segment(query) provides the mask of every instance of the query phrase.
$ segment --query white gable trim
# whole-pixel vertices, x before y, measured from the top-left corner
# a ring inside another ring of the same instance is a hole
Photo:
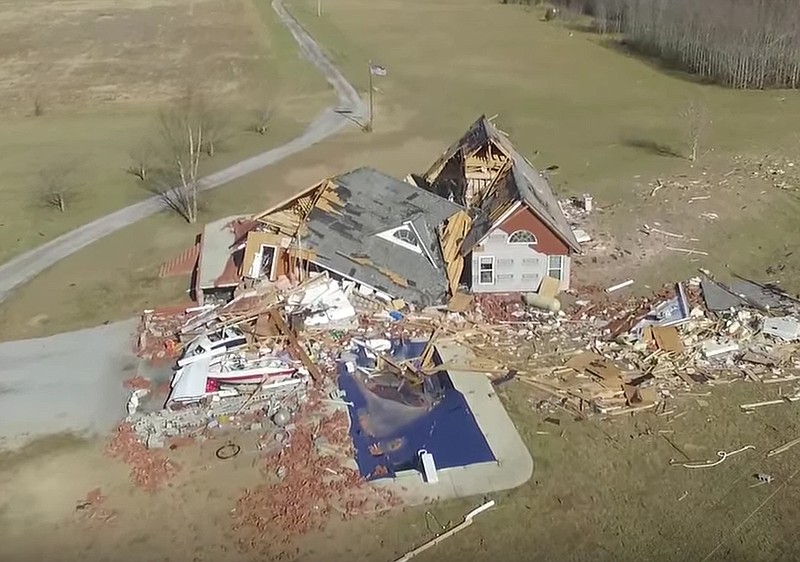
[[[438,266],[435,261],[428,248],[420,243],[418,246],[423,252],[429,261],[435,269],[438,269]],[[420,234],[412,222],[408,221],[404,222],[412,231],[415,235],[418,241],[421,242],[421,238]]]
[[[404,222],[402,225],[380,233],[376,234],[376,236],[401,247],[419,254],[423,254],[423,251],[421,247],[417,245],[413,245],[401,240],[394,236],[395,233],[399,231],[404,230],[411,232],[417,238],[418,242],[420,238],[416,230],[410,222]]]

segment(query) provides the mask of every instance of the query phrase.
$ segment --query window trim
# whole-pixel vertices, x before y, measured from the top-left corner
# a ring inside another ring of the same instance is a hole
[[[566,268],[566,256],[562,255],[548,255],[547,272],[547,276],[563,281]],[[556,257],[559,261],[559,267],[551,267],[551,260]],[[551,275],[551,272],[555,272],[558,271],[558,277]]]
[[[521,229],[514,232],[508,236],[507,240],[507,244],[512,245],[538,245],[538,239],[535,234],[528,230]],[[516,234],[528,234],[534,239],[531,241],[512,241],[512,240]]]
[[[496,263],[495,256],[478,256],[478,276],[477,280],[479,285],[490,286],[496,284]],[[483,272],[482,267],[484,264],[484,260],[489,260],[487,265],[491,265],[489,270],[491,274],[491,282],[484,282],[482,279],[482,274]]]
[[[391,235],[396,240],[414,247],[419,247],[419,238],[415,232],[410,228],[404,224],[404,227],[401,227],[393,231]],[[401,233],[406,234],[414,240],[413,242],[402,238],[397,235]]]

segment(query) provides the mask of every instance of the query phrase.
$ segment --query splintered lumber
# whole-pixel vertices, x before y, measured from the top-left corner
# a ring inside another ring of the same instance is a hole
[[[308,371],[313,380],[317,382],[322,379],[322,375],[317,366],[308,355],[303,346],[298,340],[294,331],[288,326],[280,313],[277,309],[273,308],[269,312],[271,318],[278,332],[282,335],[286,336],[290,347],[297,355]]]
[[[376,367],[379,371],[387,366],[388,366],[390,371],[405,379],[414,386],[420,386],[423,382],[423,375],[415,369],[410,364],[399,364],[389,357],[383,354],[376,353],[378,359]]]
[[[471,227],[472,220],[468,214],[464,211],[459,211],[447,219],[446,223],[439,229],[439,239],[444,261],[446,265],[449,288],[450,295],[455,295],[457,292],[464,266],[464,259],[461,253],[461,247],[467,233]]]
[[[253,216],[253,219],[263,222],[267,222],[264,220],[267,216],[284,209],[298,206],[298,202],[305,197],[312,196],[318,190],[324,187],[327,181],[324,182],[316,183],[300,193],[293,196]]]
[[[469,512],[464,518],[463,522],[448,530],[420,546],[408,552],[399,558],[394,562],[406,562],[412,558],[466,528],[472,524],[474,517],[491,508],[495,505],[495,500],[490,501]]]
[[[761,407],[781,404],[794,402],[800,400],[800,396],[787,396],[779,399],[755,403],[745,404],[739,405],[740,409],[746,411]]]
[[[450,363],[444,363],[434,367],[426,369],[423,371],[425,375],[433,375],[442,372],[450,371],[465,372],[471,372],[489,374],[505,373],[509,370],[504,367],[494,365],[487,367],[483,367],[479,365],[454,364]]]
[[[432,362],[433,355],[435,351],[434,343],[439,332],[441,328],[437,327],[431,335],[420,357],[420,367],[423,371],[431,366]]]
[[[344,206],[344,203],[339,196],[337,185],[333,181],[327,180],[319,191],[310,208],[316,208],[331,214],[341,215],[341,210]]]
[[[771,457],[785,452],[799,443],[800,443],[800,438],[797,438],[787,442],[780,446],[770,450],[766,456]]]

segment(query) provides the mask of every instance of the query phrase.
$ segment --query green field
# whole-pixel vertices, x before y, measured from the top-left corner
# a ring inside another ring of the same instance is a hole
[[[540,11],[480,0],[424,2],[416,0],[375,4],[362,0],[321,3],[322,17],[316,16],[316,1],[294,0],[287,4],[362,93],[367,89],[369,59],[388,68],[388,76],[375,78],[375,132],[363,135],[354,129],[273,167],[233,183],[206,198],[206,219],[255,211],[327,175],[368,164],[398,176],[424,169],[480,114],[497,115],[496,122],[539,169],[556,165],[550,179],[561,195],[593,193],[600,209],[594,220],[592,234],[610,236],[609,247],[624,258],[587,259],[575,272],[582,283],[607,284],[621,276],[636,278],[638,291],[692,274],[699,266],[764,278],[766,268],[773,265],[789,288],[800,288],[790,250],[800,239],[793,220],[800,207],[793,191],[780,191],[736,166],[734,157],[795,156],[800,135],[800,99],[790,91],[735,91],[700,85],[685,75],[664,72],[658,66],[624,53],[596,36],[576,31],[567,23],[543,23]],[[159,216],[160,239],[135,248],[130,243],[152,229],[136,225],[71,257],[43,274],[0,307],[0,337],[31,336],[123,317],[136,312],[136,305],[179,296],[185,286],[154,280],[158,265],[190,242],[196,230]],[[691,100],[705,105],[710,121],[698,163],[691,163],[684,157],[688,150],[687,120],[681,115]],[[266,0],[259,3],[269,37],[282,38],[280,64],[268,66],[285,80],[296,77],[289,69],[308,70],[272,18]],[[668,241],[642,235],[641,224],[655,222],[668,231],[684,233],[687,239],[676,245],[700,249],[709,256],[676,254],[662,248]],[[57,299],[53,292],[66,278],[86,288],[82,305]],[[106,210],[136,197],[136,185],[116,168],[108,174],[129,187],[113,192],[117,199]],[[55,227],[40,238],[31,220],[23,223],[28,246],[66,228],[61,217],[48,214]],[[667,188],[650,198],[653,181],[679,178],[687,188]],[[139,263],[133,277],[121,279],[108,271],[125,271],[131,263]],[[45,313],[50,320],[30,326],[27,319]],[[108,306],[94,306],[95,294],[107,295]],[[102,214],[87,200],[86,217]],[[715,212],[716,221],[700,219],[701,212]],[[119,147],[116,160],[122,164],[126,152]],[[688,203],[695,196],[710,197],[701,203]],[[95,271],[91,265],[101,261],[107,268]],[[236,157],[233,151],[219,156],[219,160]],[[702,190],[689,180],[709,183]],[[139,262],[129,261],[132,253],[142,256]]]
[[[294,0],[289,6],[362,92],[367,88],[367,64],[370,59],[388,68],[388,76],[376,78],[375,132],[363,135],[354,128],[311,149],[209,194],[200,221],[259,210],[320,179],[365,164],[399,176],[426,168],[479,114],[498,115],[496,122],[539,169],[558,164],[552,183],[564,194],[594,193],[599,207],[593,234],[609,233],[613,245],[631,251],[632,258],[584,263],[575,274],[601,283],[622,276],[635,278],[639,287],[689,275],[697,266],[783,280],[790,287],[800,288],[795,248],[800,242],[796,216],[800,208],[794,189],[778,190],[740,162],[797,157],[800,99],[793,91],[744,92],[699,85],[687,76],[663,71],[565,23],[543,23],[537,10],[482,0],[438,1],[406,0],[321,2],[322,17],[316,17],[316,0]],[[546,423],[524,385],[512,382],[501,394],[535,461],[534,478],[517,490],[496,495],[498,505],[468,529],[421,556],[419,560],[685,561],[794,560],[797,556],[798,447],[770,459],[765,451],[800,435],[795,402],[742,414],[738,404],[772,399],[793,391],[792,384],[699,386],[669,403],[681,417],[648,413],[606,421],[575,421],[559,414],[560,424]],[[241,488],[262,478],[246,453],[228,465],[217,460],[211,443],[194,448],[175,487],[153,497],[132,490],[122,466],[105,460],[100,443],[47,445],[0,459],[1,484],[15,491],[13,507],[0,512],[5,528],[19,531],[0,545],[0,557],[50,551],[68,562],[90,555],[118,559],[121,547],[130,559],[203,560],[233,561],[264,558],[237,549],[230,513]],[[147,307],[183,298],[186,279],[158,280],[158,265],[191,243],[198,229],[164,213],[111,235],[49,269],[0,306],[0,339],[34,336],[132,316]],[[441,524],[456,523],[483,498],[470,498],[345,522],[334,521],[327,530],[302,538],[296,559],[325,562],[343,557],[387,561],[432,538],[430,511]],[[70,521],[75,501],[99,484],[121,514],[115,525],[88,529]],[[698,163],[688,163],[685,109],[690,100],[702,100],[712,121]],[[702,248],[709,256],[684,256],[665,251],[667,241],[642,235],[641,225],[656,222],[687,237],[674,244]],[[748,444],[756,447],[713,468],[694,470],[669,465],[671,459],[703,461]],[[263,10],[270,36],[283,37],[286,55],[277,68],[306,68]],[[24,531],[43,521],[53,522],[55,530],[44,547]],[[110,202],[107,210],[136,198],[131,188]],[[773,483],[752,488],[756,472],[773,475]],[[656,178],[670,185],[650,196]],[[48,114],[41,118],[17,117],[29,128]],[[719,215],[713,222],[699,218],[704,211]],[[218,158],[234,158],[234,149]],[[766,275],[768,265],[780,272]]]
[[[187,0],[131,0],[84,3],[2,0],[0,14],[4,32],[0,42],[0,116],[0,262],[89,221],[149,195],[134,177],[126,173],[132,150],[155,138],[158,113],[189,89],[200,93],[223,114],[226,132],[218,154],[204,163],[204,171],[213,171],[281,143],[298,134],[314,115],[334,98],[311,64],[297,56],[296,43],[275,17],[268,0],[191,1]],[[69,170],[77,189],[75,200],[64,213],[42,205],[38,197],[43,169]],[[250,132],[257,110],[267,103],[274,109],[275,118],[267,135]],[[41,105],[41,116],[33,115],[36,99]]]
[[[533,410],[535,401],[521,383],[511,383],[502,393],[510,413],[535,461],[532,480],[515,490],[492,495],[498,507],[477,518],[472,526],[419,556],[418,561],[474,559],[578,561],[793,560],[800,545],[796,533],[798,490],[797,447],[774,458],[765,458],[766,451],[796,437],[799,429],[791,403],[762,409],[748,416],[740,411],[737,404],[775,398],[777,390],[745,383],[714,388],[710,395],[678,397],[669,407],[682,417],[642,413],[634,417],[576,422],[561,414],[547,414],[560,419],[560,425],[543,422],[544,415]],[[267,559],[237,542],[246,536],[232,530],[231,511],[242,489],[264,480],[255,456],[255,437],[236,432],[245,453],[232,462],[221,462],[213,456],[220,439],[199,443],[169,454],[184,466],[172,486],[153,495],[132,487],[127,466],[104,455],[102,440],[87,442],[59,436],[43,440],[15,454],[0,455],[0,482],[10,493],[0,499],[0,520],[5,531],[0,556],[24,559],[57,557],[65,562],[77,562],[89,555],[128,562],[153,558],[171,562],[210,558],[220,562]],[[437,525],[454,525],[485,499],[478,497],[426,505],[343,522],[334,517],[326,529],[302,537],[283,559],[322,562],[356,556],[359,560],[392,560],[435,536]],[[109,498],[105,507],[118,513],[113,525],[89,525],[75,517],[75,502],[97,486]],[[731,451],[752,444],[756,449],[741,453],[712,468],[690,470],[669,461],[688,462],[673,445],[693,461],[715,460],[717,450]],[[755,473],[766,473],[774,477],[773,483],[752,487]],[[46,523],[53,525],[46,542],[30,531]],[[267,543],[273,531],[265,529]]]

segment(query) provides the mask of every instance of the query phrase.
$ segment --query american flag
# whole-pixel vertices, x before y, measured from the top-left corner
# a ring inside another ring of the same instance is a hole
[[[385,76],[387,75],[387,71],[385,67],[379,65],[371,64],[370,67],[370,72],[372,75],[379,76]]]

